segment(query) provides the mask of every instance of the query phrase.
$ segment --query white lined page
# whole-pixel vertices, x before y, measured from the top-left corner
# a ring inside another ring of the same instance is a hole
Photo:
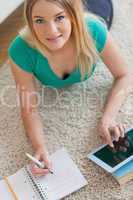
[[[43,177],[37,178],[36,179],[42,186],[42,188],[46,189],[49,197],[49,200],[57,200],[62,198],[68,195],[86,185],[87,183],[86,179],[83,176],[80,171],[75,164],[68,154],[65,149],[60,149],[62,150],[59,150],[52,155],[51,158],[53,165],[53,170],[54,174],[49,174]]]

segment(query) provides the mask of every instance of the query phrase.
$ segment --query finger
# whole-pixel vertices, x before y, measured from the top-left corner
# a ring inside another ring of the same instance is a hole
[[[40,153],[35,153],[34,157],[39,161],[42,163],[42,161]],[[37,164],[36,165],[34,161],[31,162],[33,163],[32,166],[33,168],[36,167],[40,169],[40,168]]]
[[[106,139],[104,135],[100,135],[100,137],[102,141],[103,144],[106,144],[106,142],[107,144]]]
[[[125,134],[126,132],[126,124],[123,124],[124,132]]]
[[[44,174],[49,173],[49,170],[47,169],[42,169],[36,166],[32,167],[31,171],[33,172],[31,173],[38,174]]]
[[[45,176],[49,174],[49,172],[39,173],[32,172],[32,174],[36,177],[40,176],[38,177],[42,176]]]
[[[118,141],[120,136],[121,136],[120,130],[118,126],[114,126],[116,127],[113,127],[114,136],[116,141]]]
[[[119,124],[120,134],[121,132],[121,137],[124,138],[125,134],[125,129],[123,125],[121,124]]]
[[[119,142],[115,141],[113,141],[114,147],[114,148],[116,152],[119,151]]]
[[[107,141],[105,137],[103,139],[103,144],[107,144]]]
[[[47,173],[32,173],[35,177],[39,177],[48,175],[48,171]]]
[[[36,152],[34,156],[36,159],[40,160],[40,153]]]
[[[50,163],[46,163],[48,164],[46,165],[49,170],[52,171],[53,171],[53,167],[52,162],[48,162]]]
[[[34,171],[40,173],[47,172],[49,170],[46,168],[41,168],[35,165],[32,167],[33,172]]]
[[[105,130],[104,128],[104,133],[106,140],[107,145],[108,144],[113,148],[114,147],[111,137],[110,133],[107,127]]]
[[[48,157],[49,156],[43,155],[42,158],[44,160],[41,160],[45,162],[43,163],[49,168],[47,169],[52,169],[52,163]]]
[[[51,161],[44,157],[42,157],[42,160],[45,164],[47,166],[51,165]]]

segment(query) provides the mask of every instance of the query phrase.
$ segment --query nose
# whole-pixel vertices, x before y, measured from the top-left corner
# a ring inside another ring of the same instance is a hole
[[[56,36],[58,33],[59,32],[57,24],[53,22],[49,22],[47,25],[47,35],[50,36]]]

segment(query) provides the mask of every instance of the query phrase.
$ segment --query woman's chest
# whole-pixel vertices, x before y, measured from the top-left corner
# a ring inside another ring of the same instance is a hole
[[[63,78],[66,74],[70,75],[76,68],[76,63],[74,58],[70,57],[71,58],[65,58],[57,61],[51,60],[48,61],[49,65],[49,66],[51,69],[57,76],[58,77],[61,79],[63,79]]]
[[[80,80],[81,76],[79,68],[74,66],[74,68],[72,62],[65,62],[66,66],[64,65],[58,67],[57,65],[51,66],[47,59],[44,59],[41,55],[37,60],[34,69],[34,73],[35,77],[41,81],[43,83],[41,84],[52,86],[58,88],[63,87],[67,85],[70,85],[77,82],[78,82],[82,81]],[[70,74],[64,79],[63,78],[64,74],[68,74],[66,73]],[[59,68],[63,67],[62,68],[62,69]],[[61,62],[60,64],[62,64]]]
[[[63,78],[65,74],[70,74],[75,70],[76,66],[76,54],[74,50],[75,49],[69,48],[69,51],[68,49],[64,52],[59,52],[61,53],[53,56],[47,57],[48,62],[51,69],[58,77],[62,79]]]

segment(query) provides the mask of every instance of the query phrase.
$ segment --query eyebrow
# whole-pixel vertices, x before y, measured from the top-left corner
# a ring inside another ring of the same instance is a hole
[[[53,16],[55,17],[65,12],[63,11],[61,11],[61,12]],[[39,16],[34,16],[34,18],[43,18],[45,17]]]

